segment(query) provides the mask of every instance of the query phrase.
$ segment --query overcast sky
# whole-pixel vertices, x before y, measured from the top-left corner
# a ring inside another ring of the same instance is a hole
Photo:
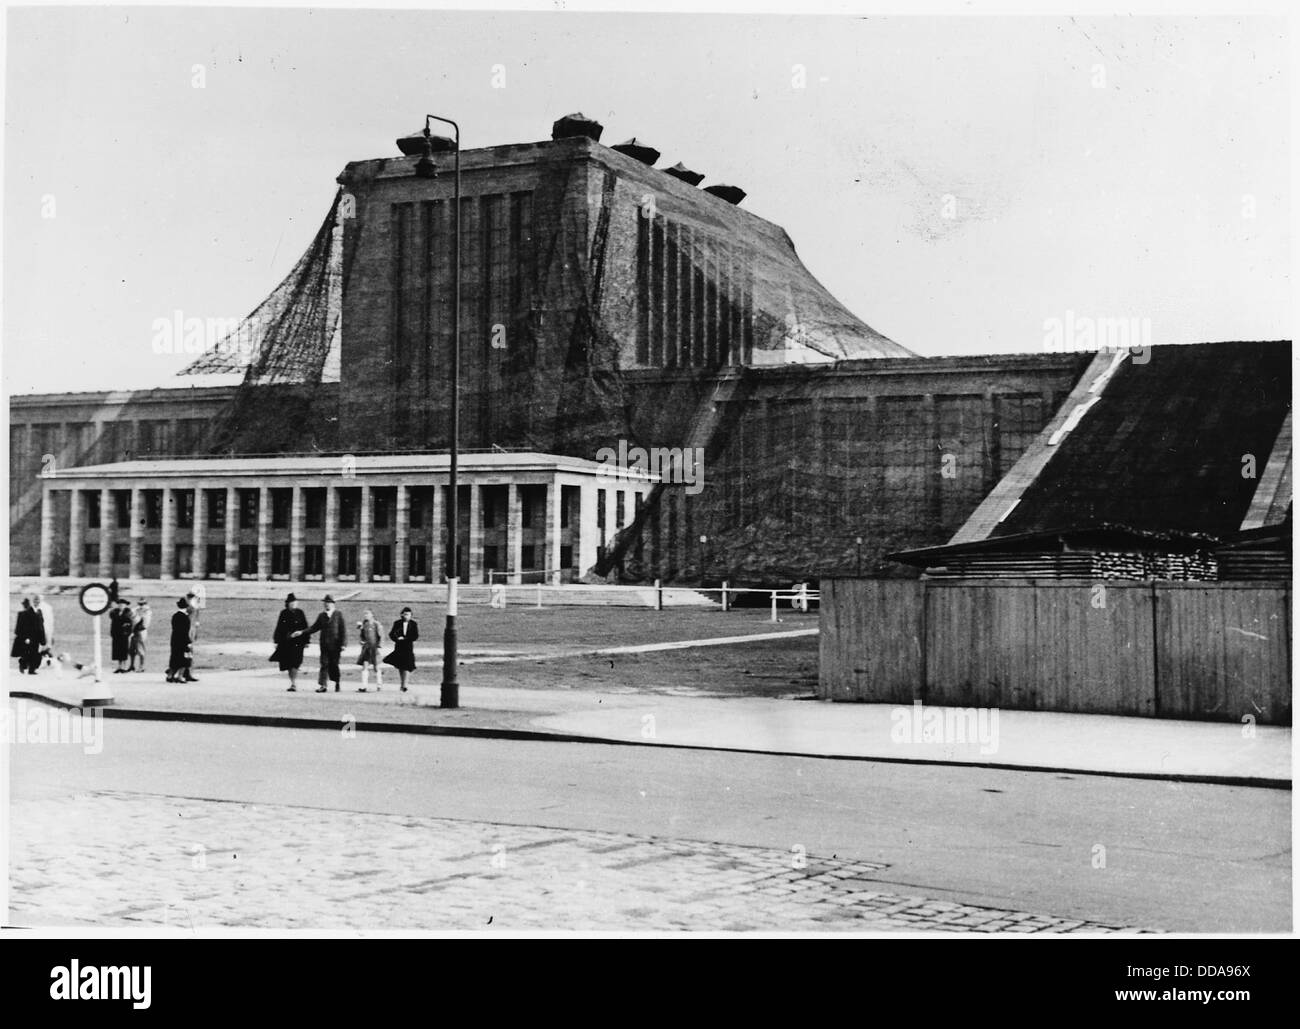
[[[578,110],[605,123],[607,144],[635,135],[709,177],[747,189],[745,208],[786,228],[811,272],[872,327],[922,355],[1043,350],[1046,319],[1067,317],[1149,318],[1153,343],[1290,337],[1289,77],[1284,23],[1276,19],[870,18],[496,14],[228,9],[39,9],[8,11],[4,209],[4,374],[10,393],[139,387],[165,383],[182,361],[152,353],[150,328],[157,317],[237,318],[249,312],[283,277],[319,227],[346,161],[397,155],[394,137],[417,129],[430,109],[460,119],[466,148],[547,138],[554,118]],[[493,65],[505,66],[505,88],[493,88]],[[203,65],[204,88],[194,88],[194,65]]]

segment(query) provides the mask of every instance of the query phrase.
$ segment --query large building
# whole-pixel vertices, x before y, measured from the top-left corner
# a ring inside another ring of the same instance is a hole
[[[654,168],[659,153],[641,144],[601,145],[599,125],[574,116],[557,122],[551,140],[461,153],[461,441],[467,463],[493,453],[586,470],[571,518],[584,537],[572,545],[510,537],[534,479],[468,479],[459,570],[467,577],[611,574],[630,579],[783,583],[837,573],[908,574],[886,554],[945,542],[966,522],[1075,389],[1093,355],[1062,353],[918,358],[850,313],[804,267],[783,230],[744,209],[735,187],[703,187],[687,168]],[[319,560],[320,574],[413,577],[420,545],[435,579],[437,540],[413,541],[414,524],[363,540],[360,526],[414,515],[392,493],[445,486],[455,259],[453,154],[428,143],[438,175],[416,174],[425,142],[418,136],[399,139],[402,155],[346,165],[334,206],[307,254],[241,330],[252,356],[223,348],[196,361],[190,372],[242,371],[240,385],[213,387],[182,377],[176,387],[127,393],[73,393],[12,398],[10,431],[11,565],[14,573],[278,576]],[[210,522],[183,540],[179,528],[201,496],[228,498],[233,487],[248,535],[232,542]],[[699,456],[691,465],[659,463],[633,490],[595,478],[602,453]],[[315,458],[331,468],[351,456],[362,469],[386,455],[404,460],[402,477],[362,482],[310,481]],[[105,496],[128,526],[124,539],[97,538],[88,498]],[[319,541],[300,538],[301,555],[288,537],[314,497],[324,497]],[[354,528],[329,522],[351,510],[341,491],[359,488]],[[493,542],[478,521],[487,516],[506,532]],[[241,479],[228,483],[222,462],[236,458]]]

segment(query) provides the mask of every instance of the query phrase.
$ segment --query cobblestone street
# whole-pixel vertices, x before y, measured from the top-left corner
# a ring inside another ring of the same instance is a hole
[[[619,834],[110,792],[16,799],[12,806],[11,921],[19,926],[87,925],[137,927],[395,930],[820,931],[1111,932],[1121,927],[941,901],[891,891],[874,877],[888,878],[888,866],[799,852]]]

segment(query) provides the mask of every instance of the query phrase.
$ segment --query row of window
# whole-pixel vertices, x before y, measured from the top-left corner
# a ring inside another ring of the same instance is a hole
[[[308,578],[323,576],[325,571],[325,548],[320,545],[306,545],[303,549],[303,574]],[[408,547],[408,577],[419,578],[428,576],[429,548],[423,544]],[[288,577],[291,573],[291,546],[277,544],[270,547],[270,575]],[[259,548],[255,545],[239,545],[237,559],[238,575],[250,576],[259,574]],[[392,576],[393,546],[380,544],[372,547],[372,574],[377,577]],[[358,546],[345,543],[337,548],[337,575],[356,576],[358,567]],[[226,548],[224,544],[207,544],[205,548],[206,568],[209,576],[225,574]],[[175,546],[175,575],[188,575],[194,572],[194,547],[188,543]],[[162,566],[162,545],[145,543],[142,549],[142,564],[146,570]],[[483,549],[484,572],[504,570],[500,548],[486,545]],[[112,546],[112,564],[128,568],[130,561],[130,544],[115,542]],[[521,571],[538,569],[536,546],[526,545],[521,548]],[[86,568],[96,567],[100,560],[100,545],[91,543],[84,546],[83,559]],[[567,569],[573,565],[573,547],[566,545],[560,548],[560,567]]]

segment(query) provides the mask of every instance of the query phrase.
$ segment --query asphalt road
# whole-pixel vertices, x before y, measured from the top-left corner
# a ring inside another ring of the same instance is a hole
[[[791,850],[801,846],[811,855],[885,863],[877,878],[884,888],[946,900],[1172,931],[1287,931],[1291,923],[1290,792],[1087,776],[567,743],[539,743],[414,736],[107,720],[102,753],[86,755],[78,746],[19,744],[11,748],[11,796],[23,800],[101,790],[624,833]]]

